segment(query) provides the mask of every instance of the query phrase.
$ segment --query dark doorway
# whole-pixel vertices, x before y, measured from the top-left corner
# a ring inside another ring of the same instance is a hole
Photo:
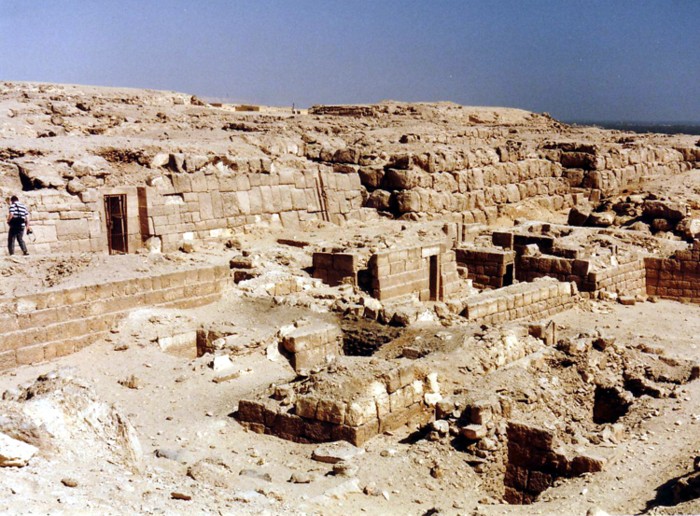
[[[435,255],[429,257],[430,262],[429,273],[429,278],[430,300],[433,301],[437,301],[439,298],[439,256]]]
[[[514,264],[510,263],[512,264],[507,264],[506,267],[505,273],[503,277],[503,282],[502,286],[508,286],[513,284],[513,278]]]
[[[110,254],[124,254],[128,253],[127,234],[128,236],[126,205],[126,195],[107,195],[104,197],[109,251]]]

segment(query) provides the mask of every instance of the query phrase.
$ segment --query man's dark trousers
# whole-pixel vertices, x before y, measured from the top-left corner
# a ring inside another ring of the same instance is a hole
[[[8,236],[8,250],[10,255],[14,255],[14,243],[15,239],[17,240],[21,249],[26,256],[28,253],[23,237],[24,235],[24,227],[19,227],[15,228],[10,225]]]

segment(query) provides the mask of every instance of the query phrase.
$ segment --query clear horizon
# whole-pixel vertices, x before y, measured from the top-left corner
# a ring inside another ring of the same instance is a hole
[[[700,118],[700,32],[695,25],[700,18],[700,2],[693,0],[588,0],[535,0],[529,1],[445,0],[440,2],[348,0],[344,2],[261,0],[175,0],[86,2],[75,0],[4,0],[0,5],[0,40],[5,51],[0,58],[0,80],[49,82],[171,90],[247,103],[307,107],[313,104],[374,103],[386,99],[415,102],[451,101],[465,105],[503,106],[547,113],[561,120],[694,124]]]

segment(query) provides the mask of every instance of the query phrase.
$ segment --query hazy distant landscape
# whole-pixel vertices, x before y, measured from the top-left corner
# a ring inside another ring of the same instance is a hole
[[[567,123],[583,126],[595,126],[609,129],[627,131],[632,131],[640,133],[682,134],[700,135],[700,122],[647,122],[635,121],[631,122],[615,121],[568,121]]]

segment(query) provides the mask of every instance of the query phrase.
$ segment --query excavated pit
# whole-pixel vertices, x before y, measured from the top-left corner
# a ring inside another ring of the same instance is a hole
[[[614,387],[609,387],[597,386],[594,393],[593,416],[593,421],[597,424],[615,423],[628,412],[632,403],[630,399],[629,393]],[[628,394],[625,397],[624,393]]]
[[[602,471],[608,462],[609,448],[599,446],[608,443],[619,443],[628,438],[629,429],[650,416],[649,399],[672,396],[674,389],[698,378],[698,366],[691,361],[662,356],[642,350],[649,348],[613,344],[602,336],[578,336],[561,338],[556,348],[541,348],[510,365],[479,376],[479,387],[471,388],[458,404],[463,407],[455,420],[453,412],[455,402],[437,408],[437,417],[446,419],[455,425],[460,437],[455,442],[455,449],[462,451],[481,475],[486,489],[494,496],[512,504],[532,504],[541,493],[556,484],[558,480]],[[643,394],[630,392],[625,388],[631,382],[635,385],[644,384],[647,391]],[[607,342],[608,346],[600,346],[601,339]]]
[[[368,357],[373,355],[379,351],[384,345],[399,337],[403,333],[401,329],[381,324],[375,321],[361,318],[346,318],[342,318],[341,325],[343,332],[343,353],[347,356],[357,356]]]
[[[0,367],[17,372],[97,344],[84,372],[102,380],[100,389],[141,418],[137,431],[161,447],[168,432],[175,447],[186,444],[248,468],[252,464],[309,472],[305,449],[247,433],[232,421],[213,421],[238,406],[236,417],[245,428],[303,444],[345,439],[374,453],[355,480],[385,483],[380,489],[368,482],[360,495],[337,502],[347,512],[438,512],[414,501],[465,507],[456,493],[528,505],[553,486],[609,466],[608,449],[627,442],[635,454],[634,429],[657,413],[649,407],[682,398],[680,388],[698,376],[698,368],[686,361],[599,335],[559,336],[551,319],[576,310],[579,330],[616,300],[629,307],[652,296],[699,303],[698,187],[692,183],[700,161],[698,137],[635,136],[563,125],[547,116],[513,110],[437,104],[317,107],[291,117],[281,109],[241,116],[232,106],[210,106],[188,95],[61,86],[4,84],[2,93],[8,149],[0,151],[3,197],[18,192],[31,209],[36,236],[28,266],[9,260],[0,289],[4,339]],[[180,493],[183,477],[167,478],[149,459],[149,479],[133,485],[143,496],[123,511],[182,510],[185,495],[192,511],[231,510],[229,495],[238,500],[241,477],[219,491],[202,481],[188,464],[187,493]],[[134,277],[120,277],[118,255],[83,267],[95,275],[86,289],[67,282],[48,292],[27,287],[27,279],[59,257],[55,270],[38,281],[48,288],[76,273],[65,262],[108,253],[137,258]],[[43,491],[53,504],[60,478],[43,479],[47,463],[28,466],[31,490],[4,484],[9,506]],[[276,513],[309,502],[305,512],[324,512],[316,502],[331,474],[307,488],[296,484],[287,501],[250,509]],[[697,474],[673,483],[677,502],[697,495]],[[122,356],[132,382],[113,381],[114,365]],[[204,309],[183,318],[166,310],[207,307],[221,301],[215,310]],[[259,498],[279,496],[267,483],[249,489]],[[132,310],[159,308],[118,328]],[[678,352],[679,320],[664,343]],[[130,502],[127,490],[115,489],[101,497]],[[656,193],[626,196],[641,184],[655,184]],[[79,488],[99,491],[90,469]],[[692,447],[667,432],[664,436],[686,454]],[[109,199],[125,202],[118,214],[104,209]],[[100,148],[81,143],[86,135],[100,135]],[[53,475],[67,471],[66,462],[50,466]],[[121,221],[128,223],[118,236],[110,231]],[[404,476],[411,489],[390,484]],[[130,391],[110,393],[110,382]],[[472,286],[501,289],[477,294]]]

